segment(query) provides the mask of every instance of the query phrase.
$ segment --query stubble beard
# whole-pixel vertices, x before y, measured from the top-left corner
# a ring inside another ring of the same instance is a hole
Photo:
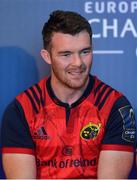
[[[75,79],[75,81],[73,80],[68,79],[64,79],[65,84],[68,88],[78,90],[84,87],[88,79],[88,75],[86,76],[80,80],[77,80],[77,83]]]
[[[70,76],[69,74],[69,70],[70,72],[73,68],[72,69],[70,68],[66,69],[68,68],[65,69],[65,74],[63,77],[62,74],[57,70],[56,66],[53,66],[52,69],[52,74],[53,72],[55,77],[57,81],[58,82],[63,86],[68,88],[71,89],[79,90],[80,89],[85,87],[83,86],[85,86],[87,82],[89,77],[90,69],[87,71],[87,67],[84,65],[83,65],[80,70],[82,71],[81,76],[82,77],[77,79],[73,78],[75,79],[68,77]]]

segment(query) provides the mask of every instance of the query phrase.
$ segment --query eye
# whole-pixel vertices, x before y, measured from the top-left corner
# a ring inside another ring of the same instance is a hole
[[[68,57],[72,54],[68,53],[64,53],[65,54],[61,54],[63,55],[61,56]]]
[[[90,49],[86,49],[82,51],[81,54],[82,55],[86,55],[92,52],[91,51]]]
[[[70,57],[72,53],[68,51],[64,52],[59,53],[61,57],[66,57],[64,58]]]
[[[83,55],[87,55],[91,53],[91,49],[87,49],[80,52],[82,53],[79,54]]]

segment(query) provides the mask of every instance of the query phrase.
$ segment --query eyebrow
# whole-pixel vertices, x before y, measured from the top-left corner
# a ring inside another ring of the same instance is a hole
[[[58,54],[63,54],[68,53],[72,53],[72,51],[65,50],[63,51],[59,51]]]

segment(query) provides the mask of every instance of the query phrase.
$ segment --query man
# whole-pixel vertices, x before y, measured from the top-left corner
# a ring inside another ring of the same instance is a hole
[[[2,139],[3,165],[7,178],[68,178],[109,178],[113,179],[118,178],[127,178],[132,166],[134,149],[135,127],[134,114],[131,106],[126,97],[101,81],[95,76],[89,75],[92,64],[92,30],[87,20],[83,17],[75,12],[61,11],[56,11],[51,14],[49,19],[44,25],[42,33],[43,35],[44,49],[41,50],[41,54],[45,62],[51,65],[51,76],[45,78],[22,93],[18,95],[15,99],[9,106],[6,111],[3,119],[2,132]]]

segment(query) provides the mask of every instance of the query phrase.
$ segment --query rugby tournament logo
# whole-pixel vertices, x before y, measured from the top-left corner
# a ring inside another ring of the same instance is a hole
[[[119,111],[123,120],[123,127],[122,138],[126,141],[130,142],[134,142],[136,137],[136,132],[135,117],[134,112],[131,106],[129,105],[126,106],[121,108],[120,107]]]
[[[100,122],[98,125],[90,122],[89,124],[84,127],[83,128],[80,133],[80,137],[83,139],[87,140],[96,138],[99,132],[101,126]]]

